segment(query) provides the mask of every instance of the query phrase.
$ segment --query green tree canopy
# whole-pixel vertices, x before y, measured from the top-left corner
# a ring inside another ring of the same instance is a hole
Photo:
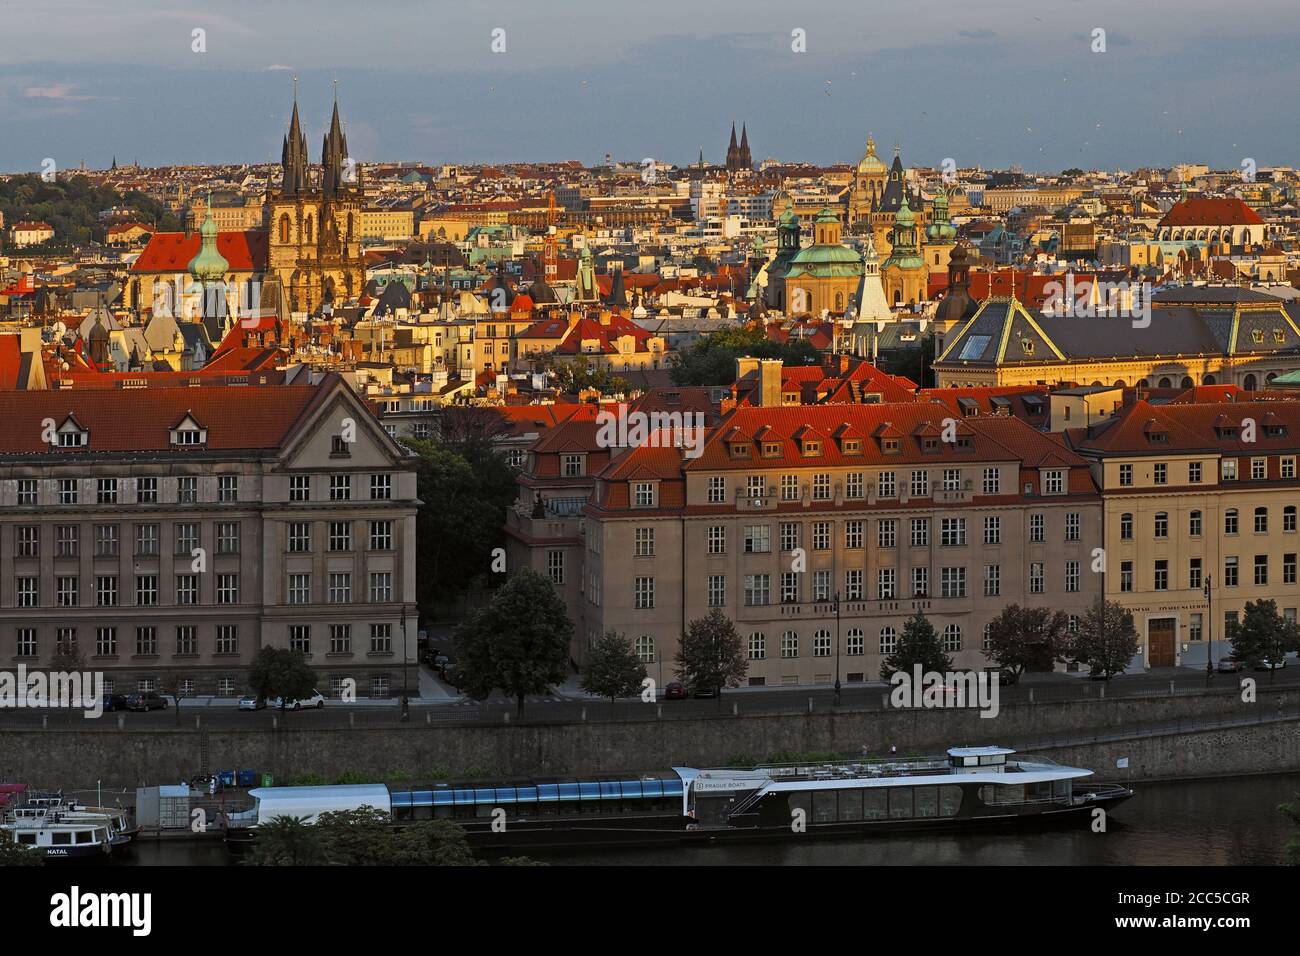
[[[880,670],[882,679],[887,680],[895,673],[901,671],[910,675],[918,663],[924,672],[944,673],[952,670],[952,659],[944,650],[941,638],[922,611],[918,610],[905,624],[895,652],[885,659]]]
[[[703,385],[729,385],[735,381],[735,361],[737,357],[778,358],[787,366],[815,364],[820,360],[820,354],[807,340],[798,339],[782,344],[768,339],[762,329],[745,326],[736,326],[714,332],[700,339],[688,349],[675,352],[671,372],[674,384],[680,386]]]
[[[1295,622],[1288,620],[1278,613],[1276,602],[1271,599],[1262,599],[1254,602],[1246,602],[1241,620],[1231,634],[1233,656],[1253,667],[1265,660],[1275,661],[1281,659],[1288,650],[1297,649],[1298,630]]]
[[[517,701],[518,712],[522,714],[526,695],[543,693],[565,679],[573,629],[563,601],[548,578],[525,567],[516,573],[494,594],[488,606],[472,610],[456,630],[454,637],[465,688],[473,698],[482,699],[498,688]]]
[[[692,694],[703,692],[718,692],[725,687],[737,687],[747,672],[748,662],[742,646],[742,640],[734,624],[720,608],[714,608],[705,617],[692,620],[679,645],[675,658],[675,674]]]
[[[1067,652],[1069,658],[1089,667],[1092,672],[1102,674],[1107,680],[1114,674],[1123,672],[1137,652],[1139,643],[1131,612],[1115,602],[1100,601],[1091,605],[1085,614]]]
[[[587,692],[613,700],[620,697],[631,697],[638,694],[646,677],[646,669],[627,637],[613,630],[607,630],[589,648],[583,670],[581,687]]]
[[[305,823],[305,818],[277,817],[256,828],[256,839],[247,857],[249,865],[276,866],[313,866],[330,865],[363,866],[401,865],[416,866],[464,866],[483,865],[474,858],[465,830],[450,820],[436,820],[394,827],[390,815],[373,807],[364,806],[355,810],[321,813],[314,824]]]
[[[1277,809],[1297,828],[1295,833],[1288,842],[1284,851],[1284,864],[1294,866],[1300,866],[1300,792],[1291,804],[1280,804]]]
[[[246,858],[249,865],[272,866],[323,866],[328,860],[323,832],[300,817],[278,816],[256,826],[256,838]]]
[[[9,866],[39,866],[45,864],[44,855],[41,850],[20,845],[14,842],[13,835],[7,832],[0,832],[0,867]]]
[[[314,691],[316,679],[304,656],[300,651],[264,645],[259,649],[250,666],[249,673],[249,687],[262,698],[280,698],[280,709],[284,711],[289,701],[309,698]]]
[[[627,394],[632,391],[632,386],[627,380],[603,368],[594,367],[586,357],[578,356],[574,361],[555,361],[548,367],[553,376],[553,383],[562,393],[571,394],[587,389],[596,389],[604,395]]]
[[[1012,603],[990,622],[987,657],[1010,675],[1010,683],[1015,683],[1026,669],[1049,670],[1054,662],[1064,659],[1069,649],[1068,618],[1064,613],[1043,607],[1023,607]]]

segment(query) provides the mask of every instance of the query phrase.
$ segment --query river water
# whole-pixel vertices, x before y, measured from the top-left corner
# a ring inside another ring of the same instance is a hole
[[[1136,796],[1111,813],[1106,834],[1093,833],[1085,822],[1076,827],[1039,830],[877,836],[862,840],[799,842],[683,848],[663,848],[571,853],[537,853],[533,856],[553,865],[1004,865],[1270,865],[1280,863],[1284,845],[1296,831],[1276,808],[1279,803],[1292,801],[1300,791],[1300,773],[1226,779],[1134,785]],[[231,861],[220,843],[143,842],[126,861],[141,865],[228,865]]]

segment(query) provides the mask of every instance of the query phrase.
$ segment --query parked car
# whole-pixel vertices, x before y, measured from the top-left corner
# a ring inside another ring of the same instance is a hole
[[[1255,671],[1270,671],[1285,668],[1286,664],[1286,657],[1279,657],[1275,659],[1265,657],[1255,667]]]
[[[712,699],[718,697],[719,690],[715,688],[698,688],[694,690],[693,695],[697,699]]]
[[[239,699],[238,708],[241,711],[254,711],[264,709],[267,705],[266,699],[256,695],[245,695]]]
[[[166,709],[168,705],[167,699],[153,691],[130,694],[126,698],[126,708],[131,711],[150,711],[156,709]]]
[[[1216,666],[1216,671],[1224,673],[1234,673],[1244,670],[1244,662],[1234,657],[1229,656],[1221,659]]]
[[[319,691],[313,689],[311,696],[307,698],[295,700],[290,700],[284,703],[284,709],[291,710],[324,708],[326,699]],[[276,697],[268,701],[269,705],[277,709],[281,708],[281,698]]]
[[[1092,680],[1109,680],[1123,675],[1124,671],[1109,673],[1101,669],[1093,669],[1088,676]]]
[[[127,695],[119,694],[103,694],[103,710],[106,712],[123,710],[127,708]]]
[[[671,682],[665,685],[664,692],[664,699],[669,700],[678,700],[687,698],[687,693],[684,686],[679,682]]]

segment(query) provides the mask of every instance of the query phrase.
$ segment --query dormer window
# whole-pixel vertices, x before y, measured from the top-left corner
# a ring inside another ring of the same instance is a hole
[[[845,439],[842,443],[842,454],[847,455],[860,455],[862,451],[861,441],[857,439]]]
[[[53,444],[60,448],[72,448],[89,447],[89,431],[81,426],[73,414],[69,413],[61,426],[57,429]]]
[[[1276,344],[1285,344],[1285,335],[1282,329],[1278,328],[1272,329],[1273,335],[1273,339]]]
[[[781,442],[764,442],[762,445],[762,455],[766,458],[777,458],[781,456]]]
[[[821,442],[818,440],[804,440],[802,443],[802,455],[805,457],[818,457],[821,453]]]
[[[1265,435],[1272,438],[1285,437],[1287,433],[1286,425],[1281,424],[1265,424],[1264,429]]]
[[[883,453],[898,453],[900,450],[900,440],[897,438],[883,438],[881,444]]]
[[[928,453],[934,453],[939,451],[940,445],[939,439],[931,437],[924,437],[922,440],[922,451]]]
[[[207,431],[188,411],[182,419],[170,429],[170,443],[174,446],[197,446],[206,445],[207,439]]]
[[[749,459],[751,456],[751,445],[747,442],[738,442],[731,445],[731,457],[734,459]]]
[[[1167,443],[1168,437],[1168,433],[1161,431],[1155,431],[1147,433],[1147,438],[1150,443],[1157,444],[1162,444]]]
[[[1257,344],[1262,344],[1264,341],[1264,331],[1261,329],[1254,329],[1251,334],[1252,336],[1252,341]]]
[[[1034,355],[1034,341],[1026,338],[1027,339],[1021,339],[1020,344],[1022,349],[1022,353],[1026,356],[1030,356]]]

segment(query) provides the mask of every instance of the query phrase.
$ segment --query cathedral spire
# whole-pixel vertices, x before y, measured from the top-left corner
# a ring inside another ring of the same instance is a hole
[[[298,195],[308,189],[308,163],[305,137],[303,133],[299,116],[297,97],[297,76],[293,77],[293,108],[288,132],[283,141],[282,154],[282,174],[281,195],[290,197]]]
[[[348,184],[345,172],[348,156],[346,137],[342,130],[337,99],[337,82],[333,110],[329,129],[324,138],[322,146],[322,165],[323,169],[322,190],[326,196],[331,196],[345,190]]]

